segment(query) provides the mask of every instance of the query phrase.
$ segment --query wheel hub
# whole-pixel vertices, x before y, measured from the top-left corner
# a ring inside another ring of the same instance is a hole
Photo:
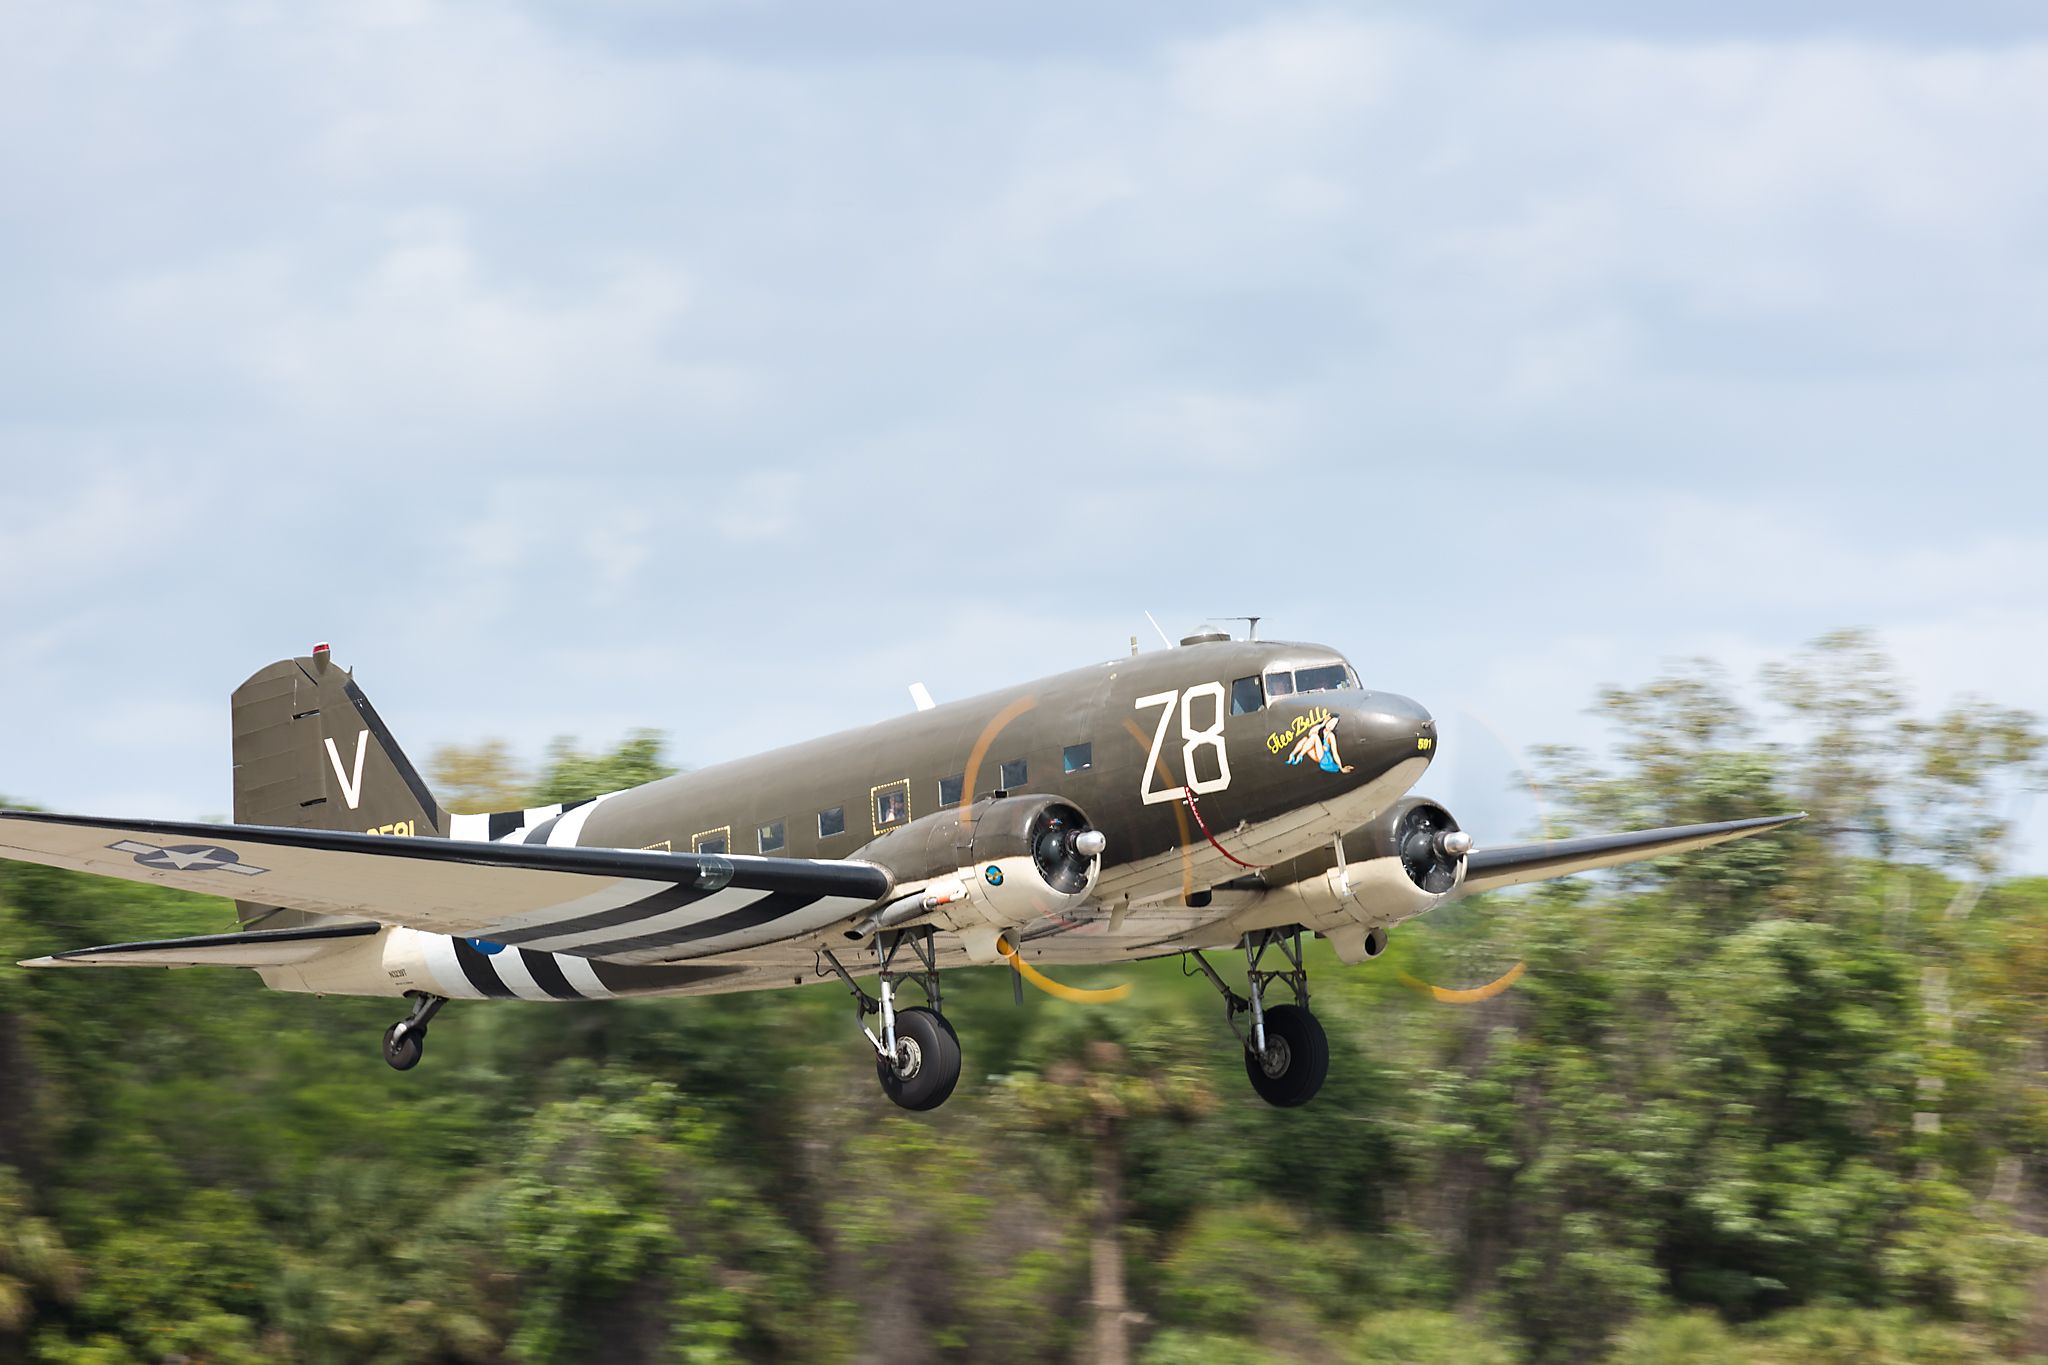
[[[1277,1079],[1285,1075],[1290,1068],[1292,1059],[1289,1044],[1283,1039],[1269,1036],[1267,1049],[1256,1055],[1261,1069],[1268,1078]]]
[[[897,1078],[906,1081],[913,1079],[922,1069],[922,1049],[913,1038],[899,1036],[893,1063]]]

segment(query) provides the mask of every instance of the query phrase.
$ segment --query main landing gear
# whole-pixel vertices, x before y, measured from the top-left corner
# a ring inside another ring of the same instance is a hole
[[[878,995],[871,997],[860,987],[830,949],[821,955],[856,998],[862,1031],[876,1051],[877,1078],[888,1097],[903,1108],[920,1111],[937,1108],[953,1093],[963,1064],[958,1035],[940,1011],[940,993],[933,931],[927,928],[880,932],[875,938],[875,956],[879,974]],[[896,957],[907,946],[915,962],[908,973],[921,987],[928,1004],[899,1009],[895,1004]],[[880,1037],[864,1023],[868,1015],[879,1015]]]
[[[383,1054],[387,1064],[399,1071],[409,1070],[418,1065],[422,1058],[428,1025],[435,1015],[447,1002],[446,998],[418,992],[407,992],[408,997],[414,1001],[414,1007],[409,1015],[386,1031],[383,1038]]]
[[[1318,1093],[1327,1075],[1329,1055],[1326,1031],[1309,1009],[1308,981],[1302,955],[1302,930],[1296,926],[1247,933],[1242,942],[1247,964],[1247,996],[1234,993],[1197,949],[1186,954],[1224,997],[1227,1021],[1244,1045],[1247,1075],[1255,1092],[1273,1106],[1290,1107],[1304,1104]],[[1285,981],[1296,1002],[1268,1006],[1263,998],[1274,981]],[[1268,948],[1277,948],[1287,965],[1273,970],[1262,966]],[[1249,1029],[1240,1025],[1240,1016],[1249,1016]]]

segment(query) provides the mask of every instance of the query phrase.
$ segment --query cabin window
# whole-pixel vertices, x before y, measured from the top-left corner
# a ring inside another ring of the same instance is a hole
[[[964,774],[958,774],[938,779],[938,800],[941,807],[957,806],[961,801],[964,785]]]
[[[1000,787],[1006,791],[1012,791],[1022,788],[1028,780],[1028,771],[1026,759],[1019,759],[1003,762],[1000,766]]]
[[[1262,709],[1265,703],[1265,693],[1259,677],[1252,676],[1235,680],[1232,685],[1230,710],[1233,715],[1252,714]]]
[[[780,820],[760,826],[757,831],[758,852],[765,854],[777,853],[784,848],[786,843],[785,823]]]
[[[871,794],[874,831],[878,834],[886,829],[905,824],[909,820],[908,780],[902,780],[874,788]]]
[[[844,833],[845,827],[844,807],[835,807],[818,813],[818,832],[821,839],[836,836]]]
[[[729,852],[730,834],[729,827],[718,828],[693,835],[693,849],[695,853],[723,855]]]
[[[1294,675],[1295,690],[1299,693],[1304,693],[1353,688],[1357,685],[1346,665],[1340,662],[1296,669]]]
[[[1278,698],[1290,695],[1294,692],[1294,676],[1290,671],[1277,670],[1266,673],[1264,681],[1264,690],[1267,698]]]
[[[1092,743],[1085,742],[1065,747],[1063,751],[1063,771],[1070,774],[1087,770],[1092,767]]]

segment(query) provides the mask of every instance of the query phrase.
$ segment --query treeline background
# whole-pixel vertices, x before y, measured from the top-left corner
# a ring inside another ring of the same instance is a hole
[[[1976,698],[1914,706],[1869,638],[1845,631],[1747,680],[1689,663],[1643,688],[1600,696],[1612,749],[1541,753],[1553,834],[1809,810],[1792,831],[1613,875],[1562,882],[1398,929],[1386,958],[1350,969],[1316,948],[1311,984],[1333,1044],[1329,1086],[1307,1109],[1276,1112],[1253,1098],[1215,995],[1171,961],[1062,974],[1080,984],[1135,983],[1127,1002],[1086,1008],[1030,994],[1019,1009],[1003,971],[950,973],[945,1000],[967,1047],[961,1090],[936,1114],[908,1116],[883,1100],[843,989],[603,1005],[453,1004],[436,1023],[423,1067],[392,1074],[376,1048],[399,1003],[271,995],[244,972],[0,972],[0,1361],[898,1360],[1851,1362],[2048,1358],[2048,879],[2003,877],[2008,820],[2041,775],[2037,719]],[[232,927],[224,902],[0,863],[0,958]],[[475,809],[592,794],[666,771],[657,736],[591,755],[564,742],[529,776],[497,744],[442,751],[433,765],[446,802]],[[1483,1004],[1448,1005],[1411,988],[1521,960],[1527,974]]]

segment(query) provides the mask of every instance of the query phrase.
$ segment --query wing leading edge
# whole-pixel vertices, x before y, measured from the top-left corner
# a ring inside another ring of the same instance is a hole
[[[1806,818],[1803,812],[1572,839],[1494,849],[1478,849],[1469,854],[1460,894],[1467,895],[1508,886],[1549,879],[1696,850],[1780,828]]]
[[[469,842],[258,826],[119,820],[0,810],[0,857],[353,919],[623,963],[675,961],[797,937],[828,927],[886,897],[894,885],[890,874],[873,863]]]

